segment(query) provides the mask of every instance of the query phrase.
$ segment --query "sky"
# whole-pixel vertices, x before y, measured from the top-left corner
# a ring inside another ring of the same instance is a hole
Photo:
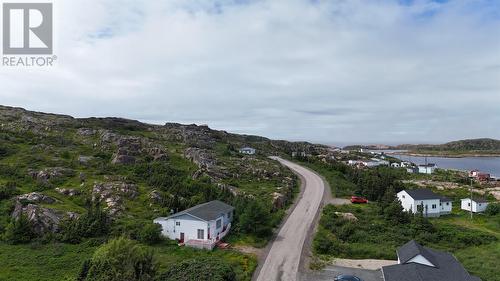
[[[341,145],[355,143],[440,143],[452,140],[483,137],[500,138],[500,0],[445,1],[412,0],[260,0],[168,0],[164,1],[54,0],[54,30],[56,62],[54,67],[0,67],[0,104],[22,107],[30,110],[66,114],[78,117],[103,116],[123,117],[158,124],[169,122],[207,124],[212,128],[238,133],[259,135],[277,139],[298,140]]]

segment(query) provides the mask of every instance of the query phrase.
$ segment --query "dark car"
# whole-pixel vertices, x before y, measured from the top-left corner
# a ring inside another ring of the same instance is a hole
[[[351,275],[339,275],[334,278],[334,281],[364,281],[358,277]]]
[[[364,203],[368,203],[368,200],[366,198],[357,196],[352,196],[351,198],[351,202],[354,203],[359,203],[363,204]]]

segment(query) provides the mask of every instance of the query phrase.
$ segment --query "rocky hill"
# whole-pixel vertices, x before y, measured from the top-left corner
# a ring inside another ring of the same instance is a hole
[[[295,150],[313,154],[322,154],[326,147],[303,142],[276,141],[262,137],[232,134],[224,131],[213,130],[206,126],[175,124],[153,125],[120,118],[75,118],[68,116],[35,112],[0,105],[0,222],[0,231],[4,230],[11,217],[27,216],[38,235],[59,232],[59,222],[78,217],[90,203],[100,203],[109,215],[120,224],[136,220],[148,221],[157,216],[163,216],[209,200],[219,199],[231,202],[238,198],[253,198],[267,202],[276,209],[284,207],[297,185],[295,176],[289,171],[266,157],[270,155],[288,155]],[[257,148],[257,156],[246,156],[239,154],[238,147],[249,146]]]
[[[414,145],[408,144],[391,147],[394,149],[401,149],[408,150],[415,153],[440,154],[461,154],[496,155],[500,154],[500,140],[493,139],[487,138],[482,138],[480,139],[471,139],[454,141],[443,144],[434,145],[430,144],[424,144]]]

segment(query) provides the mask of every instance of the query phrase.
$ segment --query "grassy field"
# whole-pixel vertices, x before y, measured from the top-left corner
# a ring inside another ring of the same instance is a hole
[[[84,260],[90,258],[98,246],[100,242],[96,240],[90,240],[81,244],[73,245],[60,243],[40,244],[14,245],[0,243],[0,280],[5,281],[45,281],[74,280],[78,273]],[[169,266],[186,259],[204,257],[208,256],[221,259],[228,263],[236,272],[238,280],[251,280],[251,276],[257,265],[256,259],[252,256],[245,255],[231,250],[215,250],[211,252],[182,247],[166,242],[154,246],[150,246],[154,251],[157,259],[159,272],[166,270]]]

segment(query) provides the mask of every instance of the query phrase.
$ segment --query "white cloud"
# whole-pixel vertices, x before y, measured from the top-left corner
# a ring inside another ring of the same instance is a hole
[[[453,1],[442,3],[422,0],[404,4],[394,1],[331,0],[327,1],[204,1],[198,0],[137,1],[73,0],[56,2],[56,33],[58,61],[55,68],[39,70],[0,69],[0,103],[25,107],[29,109],[83,116],[119,116],[162,123],[168,121],[206,123],[216,128],[288,139],[301,139],[325,142],[382,142],[443,141],[457,138],[486,136],[500,138],[500,134],[495,126],[500,122],[500,6],[491,1]]]

